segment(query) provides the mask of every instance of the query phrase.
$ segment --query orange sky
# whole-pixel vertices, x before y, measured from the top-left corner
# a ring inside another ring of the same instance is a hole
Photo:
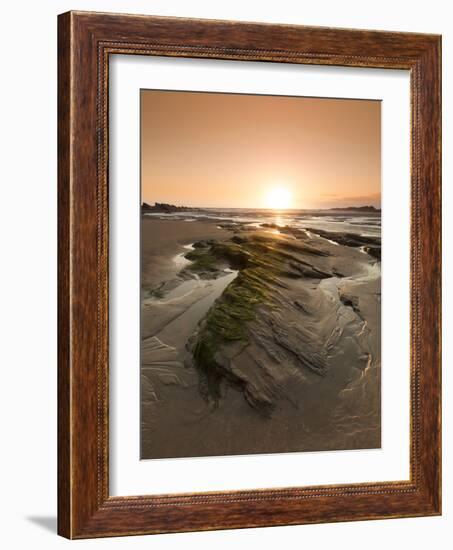
[[[346,206],[373,205],[380,208],[380,132],[381,102],[368,100],[348,100],[270,96],[141,90],[142,199],[148,203],[163,202],[179,205],[206,207],[267,207],[266,199],[274,188],[286,189],[291,198],[291,208],[327,208]]]

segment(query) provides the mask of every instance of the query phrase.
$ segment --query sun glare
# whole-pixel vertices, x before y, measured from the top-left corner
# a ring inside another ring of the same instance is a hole
[[[267,208],[279,210],[284,209],[290,208],[291,204],[291,193],[287,188],[283,187],[275,187],[270,189],[265,198],[265,203]]]

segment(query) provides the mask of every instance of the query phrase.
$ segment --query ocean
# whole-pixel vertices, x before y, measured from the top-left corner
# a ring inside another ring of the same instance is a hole
[[[179,219],[189,222],[197,220],[210,220],[224,224],[228,223],[254,226],[258,227],[262,224],[275,224],[280,227],[289,226],[299,229],[311,228],[337,232],[350,233],[366,236],[374,236],[379,237],[381,233],[381,211],[335,210],[298,210],[292,209],[278,211],[266,209],[224,208],[207,208],[181,211],[170,213],[147,213],[143,215],[163,219]]]

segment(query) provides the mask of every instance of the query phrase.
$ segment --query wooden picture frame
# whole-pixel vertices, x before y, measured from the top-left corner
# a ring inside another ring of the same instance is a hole
[[[440,80],[441,38],[436,35],[339,29],[80,12],[60,14],[58,24],[58,197],[58,303],[58,533],[68,538],[81,538],[250,527],[435,515],[441,514],[441,426],[440,325],[441,291],[441,84]],[[111,54],[207,58],[410,70],[411,106],[411,324],[410,396],[411,400],[410,481],[240,491],[124,497],[109,497],[109,442],[108,240],[108,104],[109,58]]]

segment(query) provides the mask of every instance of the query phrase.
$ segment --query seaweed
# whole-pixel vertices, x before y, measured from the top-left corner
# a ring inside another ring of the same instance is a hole
[[[236,279],[227,287],[208,312],[200,327],[195,345],[193,349],[193,356],[195,365],[203,377],[202,385],[204,396],[217,402],[220,397],[220,386],[222,378],[228,377],[233,385],[241,385],[240,380],[232,377],[231,372],[223,369],[216,358],[216,351],[225,344],[240,343],[244,346],[248,343],[247,324],[256,317],[256,306],[265,303],[267,299],[266,284],[258,281],[252,270],[246,269],[239,273]]]
[[[192,262],[190,265],[185,268],[194,271],[217,271],[216,263],[216,259],[213,255],[209,253],[210,247],[195,247],[195,248],[187,253],[186,253],[184,257]]]

